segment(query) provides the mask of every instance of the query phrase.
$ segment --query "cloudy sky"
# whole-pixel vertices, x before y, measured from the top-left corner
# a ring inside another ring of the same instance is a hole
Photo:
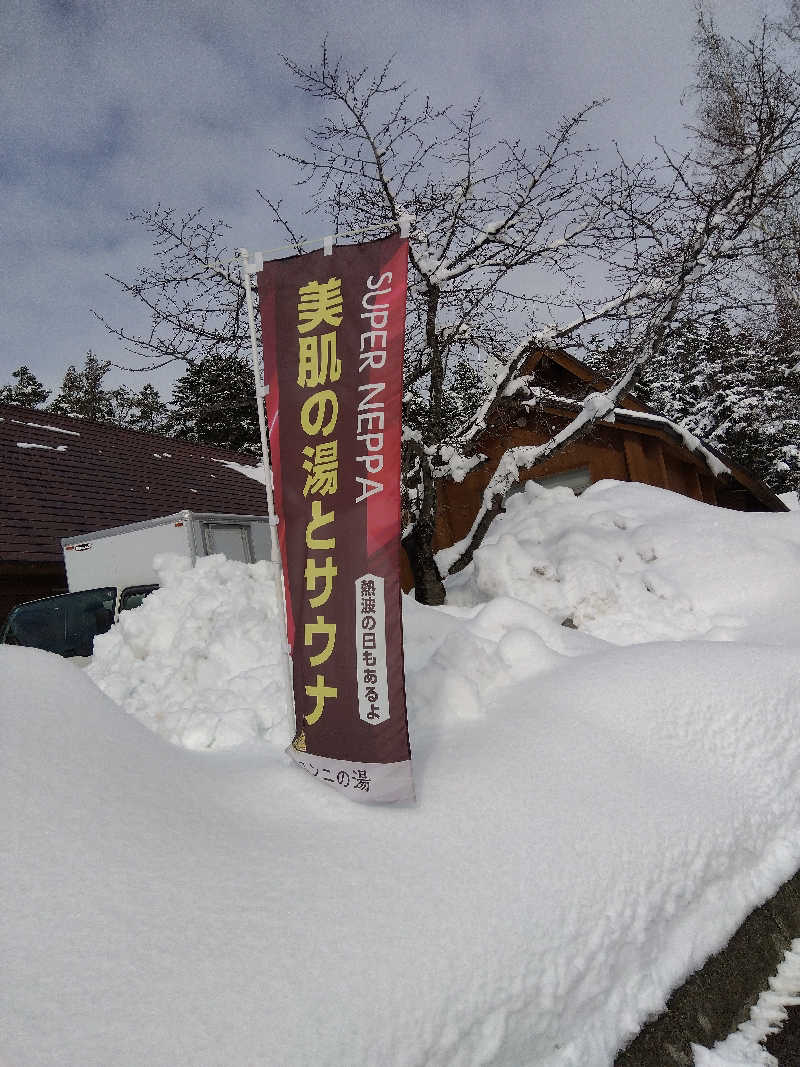
[[[25,362],[52,388],[89,347],[105,358],[125,362],[125,353],[92,317],[90,307],[129,329],[141,323],[137,310],[105,277],[108,272],[130,278],[150,254],[146,234],[126,218],[130,212],[160,203],[184,211],[201,205],[230,224],[231,244],[267,249],[281,242],[256,195],[255,188],[293,203],[290,174],[270,155],[269,147],[292,148],[318,114],[318,103],[298,92],[280,58],[281,52],[304,63],[317,57],[323,38],[352,65],[380,64],[394,54],[397,72],[437,102],[462,105],[481,95],[497,136],[520,137],[535,144],[560,116],[597,97],[611,100],[586,134],[601,149],[616,138],[630,156],[653,150],[653,137],[676,146],[692,113],[680,96],[692,77],[693,0],[480,0],[375,3],[322,0],[131,0],[127,3],[5,0],[0,17],[0,79],[3,113],[0,215],[4,249],[0,270],[3,309],[0,384]],[[744,36],[755,28],[763,6],[760,0],[718,0],[714,9],[723,28]],[[142,382],[119,374],[116,381]]]

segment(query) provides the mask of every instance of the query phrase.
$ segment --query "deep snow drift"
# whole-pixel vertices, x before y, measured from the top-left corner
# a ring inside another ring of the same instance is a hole
[[[792,604],[800,598],[800,515],[735,512],[702,504],[670,492],[638,484],[603,481],[576,497],[566,488],[545,490],[534,483],[508,501],[507,513],[495,521],[472,566],[449,582],[448,602],[473,604],[506,595],[535,606],[558,621],[569,618],[580,630],[622,645],[663,639],[758,640],[800,644],[799,614]],[[787,623],[796,628],[788,636]]]
[[[513,498],[470,570],[453,583],[454,606],[436,610],[405,601],[408,692],[418,805],[363,809],[293,768],[264,730],[231,752],[187,752],[154,735],[102,695],[83,671],[46,653],[0,648],[0,828],[4,857],[0,871],[0,1058],[27,1065],[274,1064],[602,1067],[689,972],[725,942],[744,916],[800,866],[800,515],[742,515],[710,508],[648,487],[600,483],[577,500],[556,489]],[[185,687],[199,693],[203,686],[187,671]]]

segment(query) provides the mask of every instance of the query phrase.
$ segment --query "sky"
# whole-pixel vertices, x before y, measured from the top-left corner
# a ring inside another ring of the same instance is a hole
[[[150,257],[150,239],[128,214],[160,204],[182,213],[201,206],[230,225],[230,247],[270,248],[283,243],[255,190],[285,201],[292,216],[304,207],[291,172],[270,150],[298,148],[305,128],[321,117],[320,104],[298,90],[280,55],[305,63],[318,59],[322,40],[351,66],[378,66],[394,55],[395,69],[420,94],[461,108],[480,95],[494,135],[521,139],[535,145],[560,117],[599,97],[609,101],[584,133],[606,155],[615,139],[629,156],[654,152],[654,139],[679,146],[692,109],[681,95],[693,77],[693,0],[537,0],[498,2],[332,2],[328,0],[171,0],[120,4],[61,0],[5,0],[0,15],[0,88],[4,125],[0,169],[1,296],[0,384],[11,381],[11,371],[24,362],[51,388],[58,386],[68,363],[81,364],[89,347],[104,359],[140,366],[92,315],[92,308],[117,325],[134,331],[146,324],[139,309],[105,275],[131,278]],[[763,7],[758,0],[715,0],[720,27],[745,37],[756,27]],[[114,373],[113,379],[139,388],[148,376]],[[166,392],[173,374],[164,371],[150,377]]]

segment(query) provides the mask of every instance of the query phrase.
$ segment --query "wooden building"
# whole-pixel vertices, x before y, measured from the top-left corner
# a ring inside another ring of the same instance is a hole
[[[67,591],[60,538],[149,519],[183,510],[264,515],[267,509],[264,485],[247,473],[255,459],[225,450],[42,411],[0,403],[0,624],[14,604]]]
[[[744,511],[787,511],[786,505],[759,480],[665,418],[659,417],[633,396],[627,394],[613,417],[598,423],[585,436],[523,475],[523,482],[532,479],[544,485],[566,485],[578,492],[601,479],[640,482],[677,492],[708,504]],[[477,442],[477,448],[488,460],[459,483],[445,481],[438,483],[439,507],[435,548],[446,548],[466,536],[476,516],[484,490],[502,454],[510,447],[543,443],[567,425],[589,393],[606,388],[610,384],[565,351],[549,350],[532,355],[521,373],[536,373],[537,384],[552,398],[534,406],[528,415],[519,416],[518,404],[501,408]],[[404,589],[412,588],[411,571],[404,559]]]

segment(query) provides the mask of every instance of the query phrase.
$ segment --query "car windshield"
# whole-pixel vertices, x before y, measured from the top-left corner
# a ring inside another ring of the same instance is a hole
[[[94,636],[107,631],[113,623],[116,589],[112,587],[90,590],[53,597],[20,605],[11,612],[4,628],[2,639],[4,643],[39,648],[65,656],[92,656]]]
[[[120,598],[120,611],[131,610],[139,606],[147,596],[158,588],[157,584],[146,585],[131,587],[124,589]]]

